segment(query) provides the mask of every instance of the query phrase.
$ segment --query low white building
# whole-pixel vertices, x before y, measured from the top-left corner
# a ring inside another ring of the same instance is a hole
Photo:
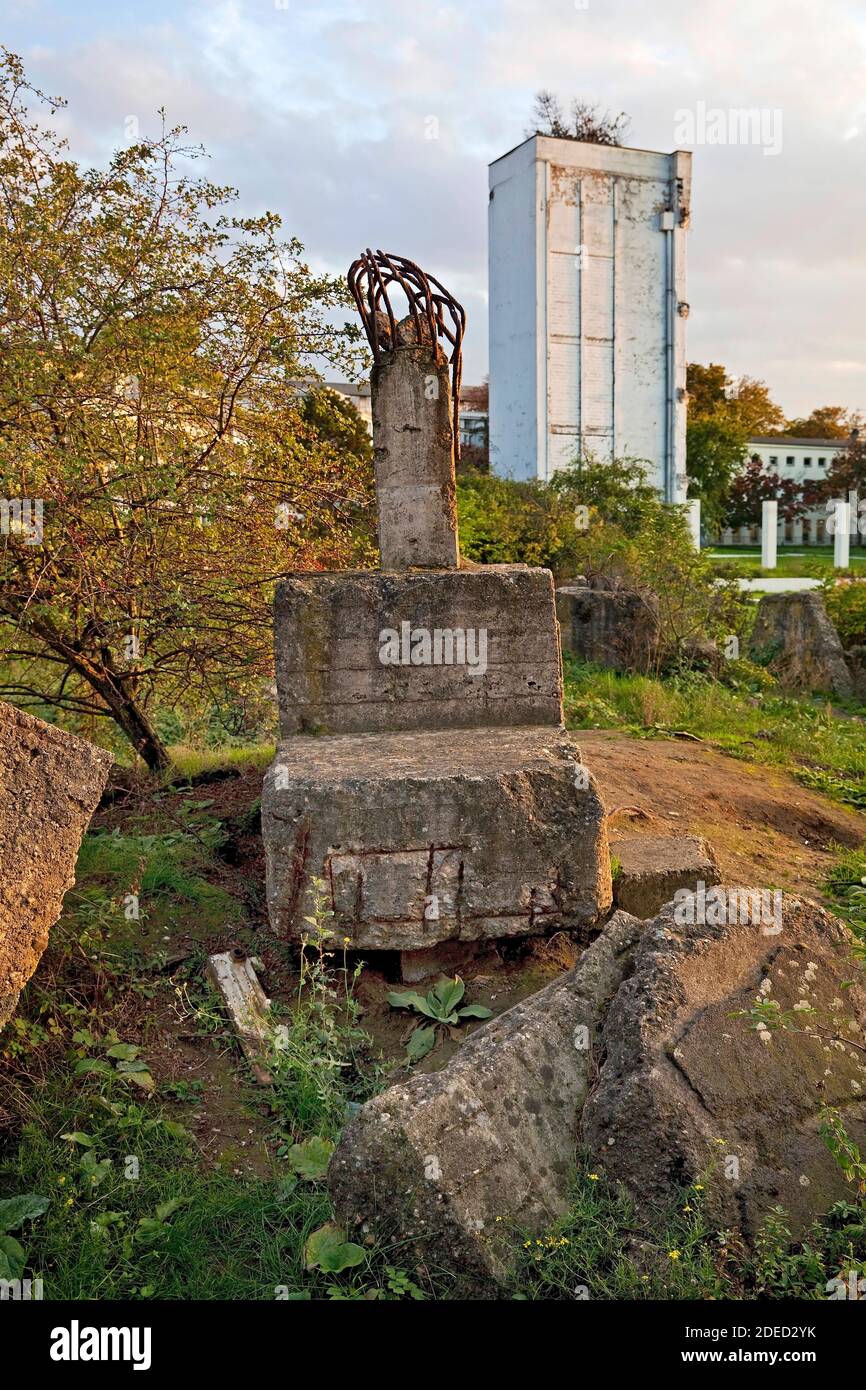
[[[836,455],[848,444],[846,439],[825,439],[788,436],[755,436],[748,441],[749,458],[758,458],[767,473],[776,473],[782,480],[795,482],[801,491],[825,481]],[[826,526],[828,515],[825,501],[821,501],[801,518],[793,521],[779,520],[779,541],[784,544],[807,545],[832,544],[832,536]],[[760,515],[751,526],[725,530],[720,537],[721,544],[757,544],[760,539]]]

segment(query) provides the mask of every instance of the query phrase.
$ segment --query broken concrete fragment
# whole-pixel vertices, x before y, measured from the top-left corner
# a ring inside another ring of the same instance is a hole
[[[267,1066],[275,1051],[275,1038],[270,1001],[265,994],[257,977],[252,961],[239,951],[210,954],[206,973],[214,986],[222,996],[233,1027],[256,1078],[261,1084],[270,1085],[272,1078]]]
[[[48,942],[49,930],[59,915],[64,894],[73,883],[77,852],[92,814],[97,805],[113,761],[111,755],[8,704],[0,703],[0,1027],[11,1017],[21,990],[31,977]]]
[[[561,632],[562,649],[581,660],[617,670],[647,672],[657,663],[660,631],[658,596],[624,589],[594,589],[583,583],[571,583],[556,589],[556,610]]]
[[[814,590],[791,593],[768,594],[761,598],[749,644],[749,651],[753,658],[765,664],[783,686],[793,690],[830,693],[840,698],[850,698],[853,693],[853,683],[837,633],[827,614],[822,595]]]
[[[282,737],[300,733],[353,733],[408,729],[540,724],[559,725],[562,715],[561,664],[550,571],[517,565],[406,574],[367,572],[290,575],[277,585],[274,614],[276,671]]]
[[[479,950],[478,942],[444,941],[436,946],[423,949],[401,951],[400,967],[402,982],[411,984],[445,975],[456,975],[476,958]]]
[[[266,853],[268,909],[272,926],[281,935],[301,937],[316,906],[316,880],[324,881],[336,932],[358,949],[421,950],[448,941],[550,933],[597,922],[611,904],[610,872],[603,804],[573,739],[561,729],[505,728],[333,736],[327,739],[296,737],[279,746],[262,791],[262,826]]]
[[[710,886],[720,883],[720,873],[711,849],[706,840],[698,836],[653,836],[630,834],[611,842],[610,850],[612,858],[619,861],[619,870],[614,880],[614,900],[620,908],[643,920],[654,917],[665,903],[670,902],[679,888],[696,891],[700,883]]]
[[[597,1164],[627,1185],[643,1205],[667,1201],[684,1185],[700,1181],[711,1195],[714,1218],[753,1234],[770,1207],[781,1203],[797,1232],[851,1190],[818,1134],[822,1106],[842,1106],[845,1128],[862,1149],[866,1137],[866,981],[862,967],[852,958],[852,940],[845,926],[817,905],[780,894],[772,914],[755,911],[761,890],[721,890],[723,914],[707,903],[705,916],[726,915],[729,925],[680,924],[684,911],[668,904],[653,923],[643,926],[632,975],[620,986],[603,1028],[604,1063],[582,1117],[582,1137]],[[753,1009],[759,1000],[774,1001],[799,1030],[755,1030],[748,1018],[730,1015]]]
[[[457,1294],[494,1297],[498,1283],[507,1277],[511,1253],[501,1234],[514,1224],[536,1232],[565,1209],[574,1165],[577,1120],[597,1063],[595,1045],[604,1010],[627,973],[641,924],[624,913],[616,913],[571,972],[477,1030],[443,1070],[402,1081],[366,1104],[348,1125],[330,1164],[328,1180],[338,1217],[353,1239],[358,1228],[391,1232],[417,1244],[432,1268],[452,1274]]]

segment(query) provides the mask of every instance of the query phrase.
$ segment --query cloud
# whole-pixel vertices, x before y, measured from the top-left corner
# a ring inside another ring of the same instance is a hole
[[[363,245],[381,245],[419,260],[463,298],[469,313],[466,380],[479,379],[486,369],[486,164],[522,139],[536,88],[551,87],[567,101],[574,94],[632,114],[631,143],[648,148],[673,149],[677,112],[699,106],[780,111],[782,150],[768,158],[758,145],[698,145],[695,150],[689,293],[689,356],[765,378],[788,413],[802,413],[825,401],[865,407],[861,333],[866,275],[863,78],[866,71],[866,21],[857,0],[767,0],[749,7],[709,0],[666,0],[656,7],[634,0],[479,0],[418,6],[390,0],[234,0],[134,3],[118,9],[101,0],[66,16],[36,0],[16,10],[9,43],[24,54],[35,82],[70,99],[63,119],[75,154],[97,160],[123,139],[123,121],[132,113],[151,129],[160,105],[209,149],[214,179],[237,186],[249,211],[273,207],[319,266],[342,271]]]

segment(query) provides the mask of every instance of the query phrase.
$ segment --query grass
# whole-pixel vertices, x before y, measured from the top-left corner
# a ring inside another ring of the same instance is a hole
[[[798,1240],[793,1239],[781,1207],[771,1210],[750,1252],[733,1232],[719,1230],[707,1214],[707,1197],[713,1186],[710,1178],[683,1190],[668,1208],[646,1211],[622,1188],[607,1181],[603,1173],[589,1171],[584,1161],[574,1184],[567,1214],[539,1236],[523,1235],[514,1240],[516,1266],[511,1296],[538,1301],[611,1300],[826,1299],[828,1281],[866,1265],[866,1206],[863,1199],[838,1202]]]
[[[761,568],[761,546],[717,546],[708,548],[706,552],[714,563],[716,575],[729,578],[784,577],[805,577],[824,578],[834,573],[840,576],[847,574],[866,576],[866,548],[852,545],[849,552],[850,566],[848,570],[835,570],[833,546],[779,546],[777,552],[777,566],[772,569]]]
[[[572,728],[618,728],[639,738],[682,732],[690,733],[729,754],[754,763],[786,770],[835,800],[866,807],[866,733],[855,706],[839,717],[839,704],[813,699],[800,699],[779,695],[762,671],[746,663],[730,662],[724,684],[694,671],[663,680],[646,676],[627,676],[565,659],[565,705],[567,724]]]

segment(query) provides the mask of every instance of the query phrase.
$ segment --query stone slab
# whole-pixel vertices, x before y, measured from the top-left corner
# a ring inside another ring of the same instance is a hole
[[[708,887],[721,882],[720,872],[712,851],[706,840],[699,836],[653,836],[630,834],[611,841],[611,855],[619,861],[620,869],[614,880],[614,899],[617,905],[637,917],[646,920],[654,917],[680,888],[695,892],[700,882]]]
[[[329,1167],[328,1181],[337,1214],[355,1240],[369,1231],[401,1240],[430,1265],[453,1279],[455,1293],[468,1297],[494,1297],[508,1270],[511,1253],[502,1232],[515,1241],[515,1228],[539,1231],[566,1209],[575,1159],[578,1117],[598,1065],[597,1041],[604,1011],[628,971],[641,924],[618,912],[580,959],[574,970],[475,1031],[443,1069],[398,1083],[363,1106],[347,1126]]]
[[[716,1220],[754,1235],[771,1206],[783,1205],[792,1229],[799,1232],[834,1202],[853,1193],[818,1134],[822,1106],[840,1106],[847,1132],[862,1149],[866,1140],[866,980],[862,964],[853,959],[851,935],[840,921],[813,903],[780,894],[777,911],[756,911],[761,889],[719,889],[725,922],[682,921],[682,909],[669,904],[642,932],[631,977],[621,984],[603,1029],[604,1063],[582,1115],[582,1137],[594,1160],[645,1204],[669,1202],[679,1187],[703,1182]],[[775,1002],[797,1030],[773,1029],[763,1039],[745,1016],[760,998]],[[743,901],[757,904],[744,913]],[[716,917],[708,906],[701,916]]]
[[[268,908],[273,929],[288,938],[302,935],[314,906],[314,879],[325,881],[337,934],[359,949],[422,950],[446,941],[540,934],[596,922],[611,904],[610,872],[603,804],[574,740],[562,730],[530,727],[487,730],[299,737],[282,742],[264,782],[261,823],[266,853]]]
[[[59,915],[64,894],[73,883],[77,853],[92,814],[97,805],[113,761],[111,755],[8,704],[0,703],[0,1028],[13,1014],[21,989],[31,977],[48,942],[49,930]]]
[[[400,574],[376,572],[290,575],[278,584],[275,602],[275,648],[281,734],[373,732],[387,730],[560,724],[562,716],[561,664],[552,579],[548,570],[523,566],[492,566],[469,570],[445,570]]]

